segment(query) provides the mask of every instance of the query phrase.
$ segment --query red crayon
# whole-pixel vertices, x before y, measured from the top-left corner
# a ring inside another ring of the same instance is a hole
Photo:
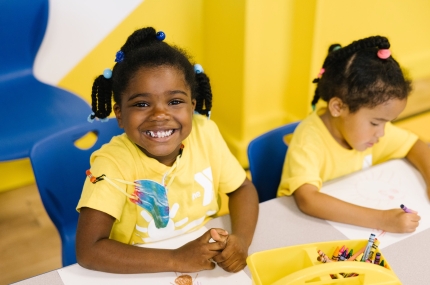
[[[339,251],[339,253],[337,257],[337,260],[340,260],[343,253],[345,249],[345,248],[344,244]]]

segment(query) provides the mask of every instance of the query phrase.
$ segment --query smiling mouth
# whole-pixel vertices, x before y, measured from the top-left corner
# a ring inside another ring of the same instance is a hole
[[[147,132],[146,130],[146,134],[153,138],[163,138],[171,136],[175,131],[176,130],[170,129],[172,130],[160,131],[156,131],[156,132],[148,130]]]

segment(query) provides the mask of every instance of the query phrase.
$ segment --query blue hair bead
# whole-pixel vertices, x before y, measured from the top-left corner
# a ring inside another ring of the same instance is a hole
[[[99,118],[100,122],[105,123],[103,122],[108,122],[109,120],[109,119],[107,116],[106,118],[100,119]]]
[[[115,62],[119,62],[118,63],[123,61],[124,59],[124,52],[120,50],[120,52],[119,50],[116,54]]]
[[[199,64],[195,64],[194,67],[194,72],[197,74],[204,73],[204,71],[201,65]]]
[[[162,31],[160,31],[156,33],[156,39],[160,41],[163,41],[164,40],[166,36],[164,32]]]
[[[93,123],[93,122],[95,118],[95,113],[93,112],[88,116],[87,120],[88,122]]]
[[[103,75],[106,79],[110,79],[112,76],[112,70],[108,68],[106,68],[105,70],[104,68]]]

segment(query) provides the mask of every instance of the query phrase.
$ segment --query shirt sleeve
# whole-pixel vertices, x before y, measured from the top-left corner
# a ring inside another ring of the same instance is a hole
[[[80,212],[80,208],[85,207],[91,208],[105,213],[113,217],[119,221],[122,214],[127,197],[121,192],[113,186],[104,180],[99,181],[94,184],[90,182],[88,176],[85,181],[81,197],[77,206],[76,210]],[[99,156],[94,159],[90,171],[95,176],[99,176],[103,174],[110,178],[115,178],[122,179],[116,165],[108,158]],[[126,191],[126,185],[113,181],[113,182]]]
[[[418,138],[418,136],[411,132],[393,125],[390,121],[385,127],[385,134],[375,146],[373,151],[374,163],[375,164],[381,163],[391,159],[400,158],[405,158],[409,151],[416,142]]]
[[[319,190],[322,185],[322,181],[320,177],[321,159],[320,149],[319,151],[314,144],[309,144],[292,141],[286,155],[280,185],[278,191],[277,196],[291,195],[301,186],[305,184],[310,184],[316,186]]]

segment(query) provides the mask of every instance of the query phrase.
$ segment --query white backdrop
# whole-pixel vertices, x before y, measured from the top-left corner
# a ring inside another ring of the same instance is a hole
[[[56,85],[84,57],[138,6],[144,0],[76,0],[72,1],[66,0],[49,0],[49,16],[47,29],[42,43],[35,60],[34,71],[35,75],[39,80],[52,85]]]

